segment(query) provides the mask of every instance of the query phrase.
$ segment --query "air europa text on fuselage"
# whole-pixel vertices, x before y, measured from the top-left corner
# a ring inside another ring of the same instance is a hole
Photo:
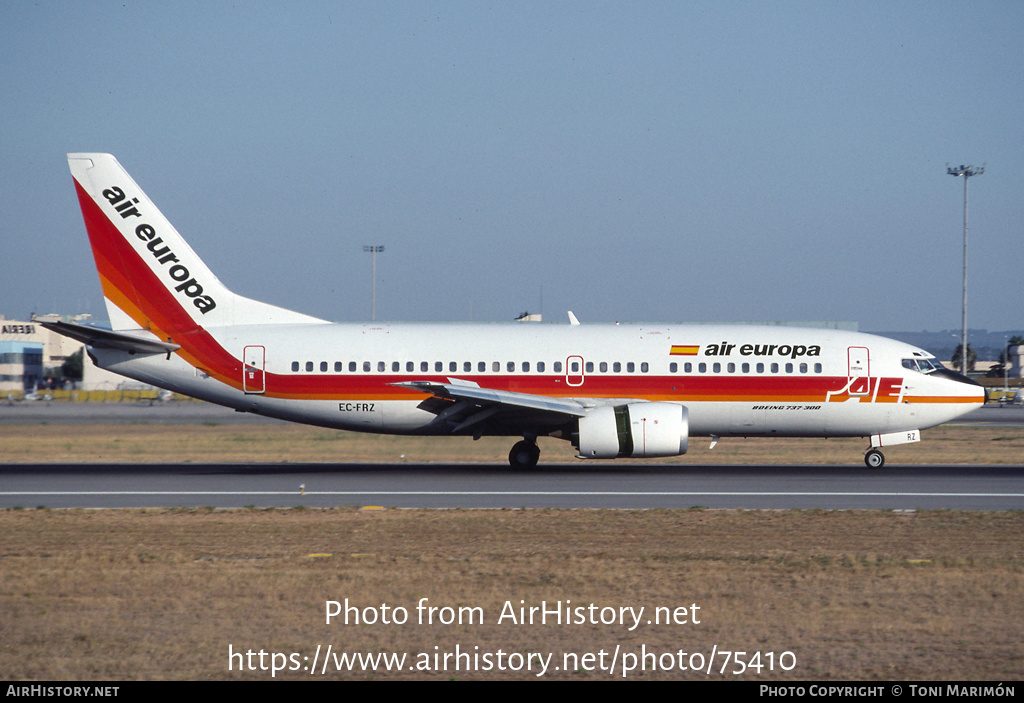
[[[743,356],[787,356],[793,359],[804,356],[820,356],[821,350],[820,345],[810,345],[742,344],[737,351]],[[731,355],[737,345],[724,341],[720,344],[709,344],[704,352],[704,356],[720,356]]]
[[[174,290],[192,299],[194,305],[204,314],[215,308],[216,304],[211,296],[203,294],[203,288],[180,262],[169,246],[164,243],[161,237],[156,236],[156,229],[152,226],[143,222],[135,228],[136,236],[145,243],[147,248],[161,265],[174,264],[167,268],[167,273],[176,283]],[[103,197],[110,203],[123,219],[142,216],[135,206],[139,202],[138,198],[128,199],[123,190],[115,185],[102,192]]]

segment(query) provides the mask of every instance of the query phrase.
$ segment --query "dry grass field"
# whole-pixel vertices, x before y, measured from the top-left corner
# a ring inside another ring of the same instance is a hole
[[[9,680],[256,679],[536,679],[578,680],[650,679],[839,680],[1018,680],[1024,677],[1024,513],[835,511],[595,510],[40,510],[0,510],[0,677]],[[307,427],[212,425],[0,426],[2,461],[193,462],[504,461],[508,440],[450,440],[355,435]],[[965,426],[928,430],[923,443],[887,450],[888,463],[1019,463],[1024,452],[1024,429]],[[863,440],[724,440],[711,452],[702,438],[680,462],[860,463]],[[568,603],[570,607],[594,605],[597,622],[539,624],[500,619],[507,602],[514,608]],[[406,655],[402,671],[336,669],[335,658],[343,652]],[[375,623],[325,622],[326,602],[347,600]],[[420,624],[416,606],[425,597],[439,619],[461,613],[464,622]],[[639,626],[599,621],[624,607],[644,610]],[[544,443],[545,461],[574,461],[565,442]],[[684,620],[649,624],[657,607]],[[320,670],[328,645],[333,653],[326,673],[309,674],[315,656]],[[407,623],[380,623],[385,604],[393,619],[407,609]],[[742,651],[747,671],[723,652]],[[712,674],[679,669],[704,663]]]
[[[811,679],[907,680],[980,679],[1015,681],[1024,676],[1024,597],[1024,514],[945,512],[474,510],[7,510],[0,513],[0,671],[5,679],[271,679],[271,653],[280,653],[278,679],[533,679],[549,654],[546,679],[621,679],[627,654],[653,653],[665,671],[633,671],[631,679],[731,679],[735,661],[726,664],[722,651],[744,651],[745,662],[757,655],[763,669],[738,676],[746,680]],[[526,624],[499,619],[507,601],[515,607],[568,601],[577,606],[646,608],[642,624]],[[308,673],[317,645],[339,652],[405,653],[404,671]],[[382,605],[409,611],[405,624],[325,622],[326,601],[346,601],[380,619]],[[490,671],[434,669],[434,656],[457,648],[480,656],[492,654]],[[463,624],[419,624],[415,607],[423,597],[434,607],[465,608]],[[587,669],[582,658],[566,671],[564,653],[604,655],[606,666],[617,646],[619,669]],[[656,607],[685,608],[686,623],[647,624]],[[718,647],[712,674],[678,670],[678,651],[693,666]],[[229,646],[234,652],[263,651],[266,670],[238,671],[243,664],[259,667],[259,658],[229,660]]]

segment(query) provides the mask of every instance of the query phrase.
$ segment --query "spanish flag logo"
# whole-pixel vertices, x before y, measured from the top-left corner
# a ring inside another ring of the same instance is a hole
[[[699,352],[699,345],[671,345],[670,355],[684,355],[688,356],[697,355]]]

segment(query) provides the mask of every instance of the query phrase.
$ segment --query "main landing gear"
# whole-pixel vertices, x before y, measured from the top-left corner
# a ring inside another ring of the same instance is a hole
[[[509,454],[509,462],[512,468],[520,469],[531,468],[535,467],[538,463],[540,452],[539,448],[536,443],[535,439],[527,438],[522,441],[516,443],[512,448]]]
[[[885,458],[881,451],[877,449],[871,449],[865,453],[865,463],[867,467],[876,469],[884,467]]]

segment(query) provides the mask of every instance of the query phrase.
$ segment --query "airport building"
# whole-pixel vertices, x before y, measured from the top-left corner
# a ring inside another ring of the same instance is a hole
[[[1024,378],[1024,345],[1015,345],[1008,348],[1008,357],[1011,364],[1007,375],[1011,378]]]
[[[32,390],[43,380],[43,368],[44,344],[39,338],[38,331],[42,329],[38,325],[0,318],[0,392]]]
[[[88,315],[62,316],[54,314],[39,317],[31,321],[12,320],[0,314],[0,393],[5,394],[12,392],[30,392],[45,386],[53,370],[58,368],[71,356],[84,347],[82,343],[53,332],[38,324],[38,319],[86,322],[92,318]],[[129,388],[148,389],[152,387],[136,383],[116,374],[98,368],[86,357],[83,361],[83,380],[74,384],[76,390],[114,390]]]

